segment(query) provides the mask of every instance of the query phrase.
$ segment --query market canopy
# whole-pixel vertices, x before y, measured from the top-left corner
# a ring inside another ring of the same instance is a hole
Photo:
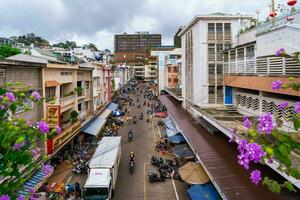
[[[191,186],[187,191],[189,196],[191,200],[221,200],[221,199],[217,191],[213,185],[212,183],[206,183],[208,184],[200,185],[199,184]]]
[[[179,133],[179,134],[171,136],[172,137],[168,137],[168,139],[171,143],[176,144],[181,144],[186,143],[186,141],[184,137],[183,138],[182,134]]]
[[[191,149],[188,147],[184,147],[180,148],[178,146],[176,150],[174,147],[175,150],[173,152],[176,157],[188,159],[193,159],[195,156]],[[180,146],[182,145],[177,145]]]
[[[102,129],[106,122],[106,118],[101,118],[103,117],[99,116],[97,117],[85,126],[85,127],[82,131],[82,132],[93,135],[94,136],[96,136],[100,131]]]
[[[193,162],[188,162],[188,163],[183,166],[184,167],[179,168],[179,172],[181,177],[183,181],[187,182],[189,184],[204,184],[208,182],[209,180],[209,178],[204,170],[200,164]]]
[[[51,176],[53,172],[53,167],[50,173],[46,175],[43,169],[38,170],[37,172],[33,174],[33,176],[25,182],[22,186],[23,190],[18,192],[19,193],[21,197],[26,197],[32,189],[38,189],[47,178]]]
[[[107,108],[108,109],[112,111],[116,111],[118,109],[119,105],[115,103],[110,103]]]
[[[165,133],[164,134],[168,136],[166,137],[171,137],[177,134],[178,134],[178,132],[174,130],[166,128],[164,131]]]

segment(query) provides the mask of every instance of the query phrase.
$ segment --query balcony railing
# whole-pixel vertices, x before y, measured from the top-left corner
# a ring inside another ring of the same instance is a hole
[[[64,107],[69,105],[73,103],[75,103],[75,95],[71,95],[63,98],[60,98],[60,103],[61,107]]]
[[[292,58],[278,57],[265,57],[263,58],[251,59],[232,62],[224,62],[224,74],[234,74],[255,75],[300,75],[300,65],[296,60]]]

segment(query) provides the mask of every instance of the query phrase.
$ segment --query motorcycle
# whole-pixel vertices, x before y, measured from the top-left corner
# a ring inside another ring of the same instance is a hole
[[[158,174],[154,172],[150,172],[148,175],[149,182],[161,182],[165,181],[165,178],[161,173],[159,177]]]
[[[134,162],[135,161],[131,160],[129,162],[129,169],[131,174],[133,174],[134,168]]]
[[[80,163],[71,171],[75,174],[87,173],[87,172],[89,161],[85,162],[86,161],[80,161]]]
[[[132,132],[129,132],[128,135],[128,139],[131,143],[133,136]]]
[[[143,120],[143,116],[142,113],[139,117],[140,120]]]
[[[135,115],[133,118],[133,123],[136,124],[137,123],[137,119]]]

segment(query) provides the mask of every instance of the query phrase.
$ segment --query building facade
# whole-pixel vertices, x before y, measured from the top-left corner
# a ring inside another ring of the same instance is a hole
[[[234,37],[239,31],[239,30],[245,26],[249,26],[252,18],[251,16],[235,15],[230,15],[219,13],[214,13],[214,14],[202,16],[197,16],[189,23],[185,27],[179,34],[181,38],[183,52],[182,61],[182,81],[183,89],[182,94],[184,99],[183,106],[189,110],[190,106],[194,104],[201,106],[208,106],[212,105],[223,104],[223,50],[230,47],[233,43]]]

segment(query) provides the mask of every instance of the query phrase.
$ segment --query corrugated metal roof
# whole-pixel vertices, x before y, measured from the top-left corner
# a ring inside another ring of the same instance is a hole
[[[40,58],[33,56],[25,54],[16,54],[18,55],[11,56],[7,58],[6,59],[6,60],[21,61],[26,62],[37,63],[46,64],[47,62],[47,60],[45,59]]]
[[[198,154],[214,180],[222,190],[226,197],[231,200],[299,200],[297,193],[291,193],[283,190],[280,194],[275,194],[269,191],[266,187],[261,186],[255,187],[250,181],[250,173],[237,164],[237,154],[236,145],[229,143],[227,138],[222,134],[216,135],[212,135],[199,125],[195,124],[195,122],[176,101],[172,102],[167,96],[160,96],[161,101],[165,104],[170,114],[181,129],[183,134],[187,137],[192,149]],[[254,165],[265,175],[278,180],[283,181],[285,180],[275,172],[266,166],[258,165]]]

